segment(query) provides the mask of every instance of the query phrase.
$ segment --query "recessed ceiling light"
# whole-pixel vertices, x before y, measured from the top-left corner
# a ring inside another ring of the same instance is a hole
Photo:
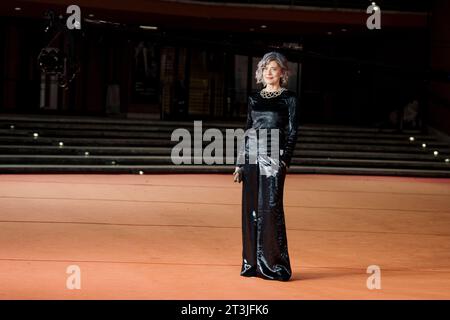
[[[92,17],[96,16],[95,15],[91,13],[92,14],[87,15],[92,18]]]
[[[341,30],[342,32],[346,32],[348,30],[346,28],[342,28]]]
[[[141,29],[150,30],[156,30],[159,28],[155,26],[149,26],[141,25],[139,26]]]
[[[328,30],[327,35],[332,35],[334,33],[330,31],[329,32]]]
[[[262,26],[260,27],[264,29],[268,27],[265,25],[261,25]]]
[[[16,11],[20,11],[23,9],[20,7],[15,7],[14,10]]]

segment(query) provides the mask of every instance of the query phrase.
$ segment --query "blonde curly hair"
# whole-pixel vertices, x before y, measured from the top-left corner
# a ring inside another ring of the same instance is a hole
[[[264,67],[272,61],[275,61],[279,65],[282,70],[282,74],[280,78],[280,85],[287,85],[289,76],[288,61],[284,55],[278,52],[273,51],[265,54],[262,59],[258,62],[257,69],[255,73],[256,84],[262,83],[265,88],[266,84],[263,75],[263,71]]]

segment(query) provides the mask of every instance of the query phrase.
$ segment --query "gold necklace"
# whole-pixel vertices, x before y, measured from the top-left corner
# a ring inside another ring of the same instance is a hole
[[[280,95],[280,94],[286,90],[288,90],[287,89],[283,87],[276,91],[267,91],[264,89],[263,88],[260,92],[261,97],[266,98],[266,99],[276,97]]]

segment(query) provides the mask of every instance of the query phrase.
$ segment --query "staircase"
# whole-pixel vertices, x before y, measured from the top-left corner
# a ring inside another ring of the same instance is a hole
[[[193,122],[184,122],[78,117],[19,115],[0,115],[0,173],[132,173],[136,174],[155,173],[231,173],[234,169],[234,165],[210,165],[204,164],[176,165],[171,162],[171,150],[179,141],[171,141],[171,134],[175,128],[188,128],[193,138]],[[342,126],[314,125],[301,125],[299,129],[299,138],[288,173],[412,176],[421,177],[450,177],[450,144],[433,134],[425,134],[415,130],[404,130],[401,134],[391,129],[365,128]],[[235,123],[203,122],[202,129],[217,128],[224,132],[226,128],[242,128],[244,122]],[[203,142],[203,148],[211,142]]]

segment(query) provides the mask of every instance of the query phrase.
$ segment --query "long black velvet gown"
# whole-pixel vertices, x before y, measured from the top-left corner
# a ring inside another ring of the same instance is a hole
[[[276,97],[270,98],[263,98],[259,91],[251,93],[248,99],[248,111],[245,142],[239,152],[236,164],[243,169],[242,182],[242,230],[243,256],[241,276],[256,276],[266,279],[286,281],[290,279],[292,273],[289,258],[283,206],[283,194],[286,172],[286,168],[279,160],[285,161],[287,167],[290,167],[291,159],[297,139],[298,121],[298,101],[294,92],[287,90]],[[253,131],[253,136],[267,144],[266,150],[258,148],[256,158],[248,155],[253,153],[249,149],[249,131]],[[278,140],[271,140],[271,129],[278,129]],[[271,153],[273,144],[278,152],[278,157]],[[272,142],[278,141],[278,149]],[[259,133],[267,131],[266,136]]]

